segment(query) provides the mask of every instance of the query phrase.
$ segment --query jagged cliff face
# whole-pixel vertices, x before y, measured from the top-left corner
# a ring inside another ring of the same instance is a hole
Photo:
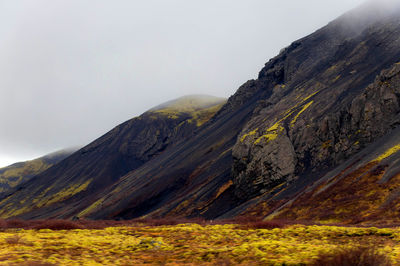
[[[391,68],[382,72],[371,85],[366,88],[364,92],[354,98],[350,106],[341,112],[339,118],[344,121],[344,126],[352,132],[357,128],[356,135],[358,139],[356,143],[368,143],[372,140],[378,139],[362,150],[309,186],[290,201],[280,207],[269,215],[270,218],[281,218],[299,220],[315,220],[321,222],[328,222],[354,224],[358,223],[387,225],[399,223],[399,211],[400,199],[399,195],[400,167],[400,130],[398,126],[400,121],[400,64],[397,63]]]
[[[249,214],[265,216],[269,219],[276,218],[298,220],[312,220],[323,223],[368,224],[394,224],[399,222],[399,215],[398,208],[400,199],[399,194],[400,163],[400,128],[398,127],[400,118],[400,64],[396,63],[391,68],[384,70],[376,77],[375,81],[365,88],[359,95],[355,96],[349,105],[343,107],[336,113],[331,114],[327,119],[322,121],[323,130],[316,132],[320,136],[321,132],[325,133],[326,138],[340,139],[340,136],[347,137],[347,142],[353,145],[341,145],[333,146],[328,142],[322,147],[327,149],[329,158],[339,152],[351,153],[344,162],[339,163],[328,172],[320,172],[314,180],[307,182],[307,176],[291,182],[285,182],[278,186],[274,187],[255,199],[250,206],[238,207],[234,214]],[[317,174],[319,169],[314,169]],[[293,187],[297,188],[289,192]]]
[[[236,196],[247,199],[263,194],[285,184],[301,179],[312,180],[359,151],[363,147],[384,134],[397,125],[399,121],[398,90],[389,84],[389,79],[395,84],[398,77],[398,67],[396,63],[400,61],[400,22],[398,8],[379,17],[370,6],[366,6],[362,11],[364,17],[359,17],[360,10],[347,14],[315,33],[294,43],[283,51],[279,56],[271,60],[261,72],[254,86],[270,91],[270,97],[261,99],[251,118],[240,135],[233,149],[234,164],[233,170]],[[375,83],[369,86],[383,69],[390,69],[381,75]]]

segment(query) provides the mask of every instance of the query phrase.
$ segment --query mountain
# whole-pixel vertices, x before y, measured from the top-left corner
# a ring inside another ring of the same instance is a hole
[[[3,217],[15,216],[34,209],[32,216],[42,217],[66,217],[77,214],[76,212],[86,206],[91,200],[99,195],[103,195],[105,189],[111,186],[127,173],[136,169],[164,152],[167,147],[175,145],[179,141],[183,142],[190,137],[219,110],[226,100],[225,99],[202,95],[196,95],[183,97],[156,107],[135,118],[123,123],[90,144],[74,153],[65,160],[18,187],[4,198],[1,203],[8,203],[0,211]],[[14,204],[20,205],[15,208]]]
[[[371,1],[345,14],[314,33],[292,43],[266,64],[255,80],[248,80],[225,104],[205,105],[200,108],[188,106],[179,100],[157,107],[117,127],[105,135],[16,189],[0,200],[0,216],[28,218],[70,218],[74,216],[96,219],[179,216],[190,217],[202,216],[209,219],[226,218],[243,215],[253,215],[271,218],[314,220],[324,223],[380,223],[387,217],[391,223],[400,222],[396,210],[400,197],[396,181],[400,172],[398,128],[400,120],[400,3],[394,3],[389,7],[381,1]]]
[[[36,175],[42,172],[61,161],[73,153],[77,149],[65,149],[44,156],[33,160],[23,162],[19,162],[6,167],[0,168],[0,193],[3,193],[10,189],[11,189],[29,180]]]

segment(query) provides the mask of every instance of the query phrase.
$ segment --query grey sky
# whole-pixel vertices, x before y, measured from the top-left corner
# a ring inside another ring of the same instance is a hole
[[[15,161],[29,159],[66,147],[86,144],[122,122],[140,114],[150,108],[168,100],[187,94],[207,94],[228,97],[245,81],[256,77],[265,62],[293,41],[311,33],[348,10],[360,4],[364,0],[201,0],[140,0],[0,0],[0,167]]]

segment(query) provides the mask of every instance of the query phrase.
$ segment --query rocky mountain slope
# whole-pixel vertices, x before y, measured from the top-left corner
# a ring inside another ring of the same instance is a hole
[[[123,123],[90,144],[74,153],[60,164],[56,165],[10,192],[1,203],[5,204],[5,207],[0,208],[0,212],[3,217],[15,216],[34,209],[34,214],[43,212],[45,217],[52,216],[56,217],[60,216],[60,206],[65,206],[68,210],[71,206],[81,208],[87,204],[89,200],[97,195],[103,195],[103,190],[112,185],[127,173],[138,168],[151,159],[163,153],[166,148],[180,141],[184,141],[192,136],[200,126],[208,120],[224,104],[225,99],[208,96],[197,95],[184,97],[149,110],[140,116]],[[62,216],[77,215],[74,211],[68,212],[64,209]],[[15,199],[19,202],[19,207],[14,207]]]
[[[61,161],[73,153],[77,149],[66,149],[46,155],[42,157],[32,160],[23,162],[19,162],[6,167],[0,168],[0,193],[4,193],[8,190],[13,188],[29,180],[36,175],[37,175],[54,165]]]
[[[139,117],[122,124],[59,164],[47,170],[0,200],[0,216],[30,218],[58,217],[67,218],[75,216],[95,219],[175,216],[221,218],[252,214],[259,216],[353,223],[370,220],[382,214],[391,215],[393,223],[400,220],[387,206],[396,206],[399,196],[395,180],[400,172],[396,134],[400,116],[400,3],[393,3],[389,8],[378,1],[371,1],[347,13],[310,35],[294,42],[266,64],[257,79],[246,82],[223,106],[211,105],[200,111],[185,106],[180,112],[173,109],[185,105],[177,102],[153,109]],[[357,220],[352,218],[352,201],[360,203],[371,202],[365,205],[363,217]]]

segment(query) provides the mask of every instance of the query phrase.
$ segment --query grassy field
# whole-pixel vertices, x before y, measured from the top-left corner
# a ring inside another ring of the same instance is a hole
[[[380,255],[387,255],[394,265],[400,258],[400,229],[394,228],[358,228],[352,227],[291,225],[282,227],[278,224],[269,223],[259,224],[198,224],[194,223],[171,225],[137,224],[108,227],[97,229],[82,229],[54,230],[62,228],[74,228],[74,226],[55,224],[48,226],[40,226],[35,229],[3,228],[0,232],[0,265],[140,265],[144,264],[159,265],[260,265],[310,265],[318,258],[356,247],[373,247]],[[39,229],[47,227],[52,229]]]

